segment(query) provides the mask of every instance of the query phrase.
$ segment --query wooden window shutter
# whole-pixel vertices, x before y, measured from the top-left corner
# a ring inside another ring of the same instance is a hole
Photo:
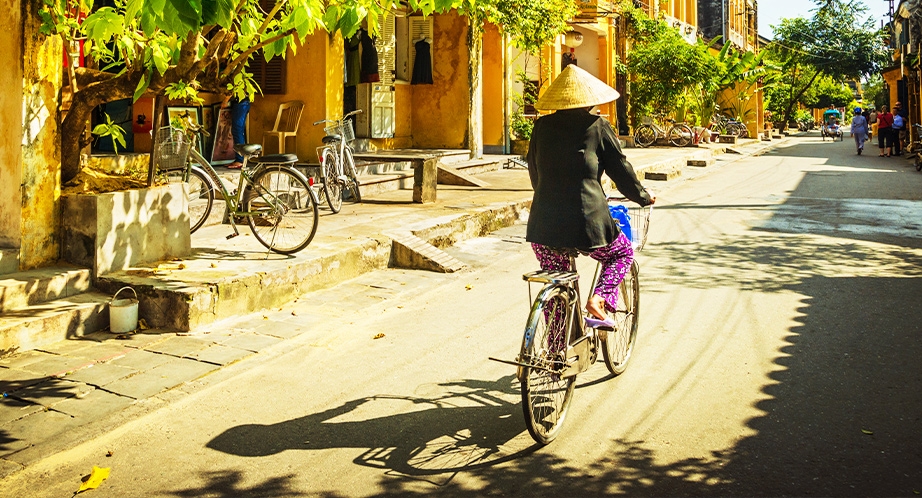
[[[251,58],[248,65],[248,72],[252,73],[254,79],[258,84],[264,95],[277,95],[286,93],[287,60],[278,55],[267,62],[262,51],[258,51]],[[277,2],[276,0],[259,0],[260,8],[267,13],[274,7]]]
[[[379,35],[375,40],[375,44],[378,55],[379,75],[381,84],[386,85],[394,85],[396,61],[395,15],[391,12],[387,12],[382,20]]]

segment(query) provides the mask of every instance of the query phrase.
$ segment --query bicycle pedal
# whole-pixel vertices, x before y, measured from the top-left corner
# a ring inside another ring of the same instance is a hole
[[[226,240],[229,240],[238,236],[240,234],[238,233],[233,233],[226,236]]]

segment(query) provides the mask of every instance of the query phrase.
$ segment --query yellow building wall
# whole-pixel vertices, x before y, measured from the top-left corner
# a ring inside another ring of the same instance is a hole
[[[343,89],[343,41],[340,33],[331,38],[325,31],[320,30],[307,37],[303,46],[298,48],[297,56],[287,55],[286,95],[257,95],[250,106],[247,142],[263,143],[264,132],[273,128],[280,104],[285,101],[299,100],[305,103],[296,139],[288,138],[285,153],[296,153],[303,162],[317,162],[315,148],[322,145],[323,125],[312,126],[313,122],[323,119],[335,119],[342,116]],[[271,138],[265,145],[265,153],[277,153],[277,143]]]
[[[20,247],[21,231],[21,192],[20,187],[22,175],[21,139],[20,134],[23,116],[22,68],[23,64],[22,37],[22,24],[20,0],[12,0],[12,5],[0,10],[0,24],[6,28],[0,31],[0,66],[6,69],[0,72],[0,88],[4,89],[0,94],[0,247],[15,248]]]
[[[889,89],[889,100],[888,105],[892,113],[892,107],[898,100],[898,82],[902,77],[901,70],[899,68],[886,72],[882,75]]]
[[[458,149],[466,147],[468,120],[470,108],[469,55],[467,46],[468,28],[467,18],[451,13],[433,16],[434,21],[433,58],[433,85],[414,85],[412,95],[412,110],[413,146],[420,148],[451,148]]]
[[[37,10],[40,2],[26,2],[26,13],[23,19],[23,47],[19,55],[28,54],[23,65],[22,83],[14,88],[21,88],[24,101],[21,110],[17,115],[22,117],[20,133],[14,133],[21,141],[21,148],[14,149],[21,153],[22,175],[17,187],[21,189],[21,221],[20,269],[24,270],[52,263],[58,259],[60,250],[60,196],[61,164],[60,129],[58,123],[58,101],[62,86],[62,70],[63,50],[60,38],[39,36],[40,20]]]
[[[413,126],[413,111],[412,107],[413,99],[413,86],[408,84],[400,83],[395,85],[395,138],[407,139],[412,136]]]
[[[496,25],[488,24],[485,28],[483,40],[483,61],[482,65],[483,83],[483,144],[487,146],[505,146],[505,119],[504,109],[505,105],[504,62],[504,46],[502,36]]]

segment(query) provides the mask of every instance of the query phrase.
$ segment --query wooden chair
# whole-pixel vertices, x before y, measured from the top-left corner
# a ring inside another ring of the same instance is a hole
[[[300,120],[304,105],[302,101],[288,101],[280,104],[276,120],[272,130],[264,132],[263,145],[265,151],[266,141],[268,137],[276,137],[278,142],[278,153],[282,154],[286,153],[285,146],[287,137],[296,137]],[[295,149],[295,155],[297,155],[297,143]]]

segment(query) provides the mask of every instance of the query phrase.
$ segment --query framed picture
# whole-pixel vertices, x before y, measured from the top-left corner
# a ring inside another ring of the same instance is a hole
[[[189,120],[200,126],[199,112],[197,107],[167,107],[167,113],[170,126],[174,128],[183,128],[182,121]]]
[[[231,110],[228,108],[218,108],[216,114],[216,126],[213,135],[213,144],[211,156],[211,165],[220,165],[232,163],[235,159],[234,145],[234,141],[232,133],[232,127]]]
[[[191,120],[195,125],[201,125],[202,121],[200,120],[199,109],[198,107],[185,106],[181,107],[167,107],[167,115],[170,127],[181,129],[185,127],[183,123]],[[201,133],[199,136],[199,142],[198,149],[201,153],[205,151],[204,144]]]

